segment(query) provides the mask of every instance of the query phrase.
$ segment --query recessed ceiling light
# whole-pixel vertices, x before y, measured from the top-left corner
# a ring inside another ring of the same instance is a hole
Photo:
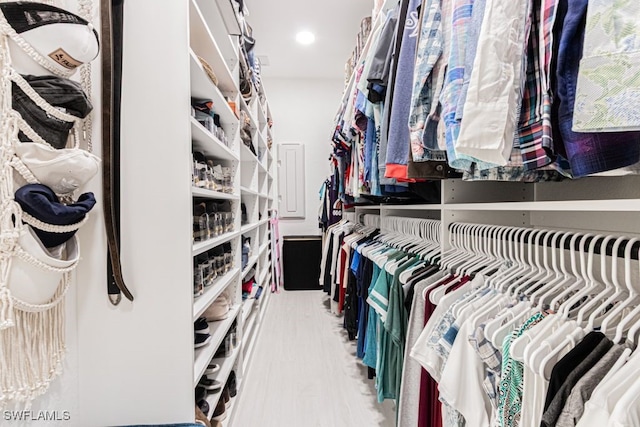
[[[296,34],[296,41],[301,44],[304,45],[309,45],[315,42],[315,36],[312,32],[308,31],[301,31]]]

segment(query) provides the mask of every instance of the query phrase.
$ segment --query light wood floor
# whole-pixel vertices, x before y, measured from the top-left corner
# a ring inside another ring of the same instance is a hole
[[[320,291],[284,291],[272,295],[269,304],[247,375],[240,394],[233,427],[389,427],[395,426],[394,403],[388,400],[381,404],[377,403],[373,381],[367,379],[366,367],[355,356],[355,343],[348,341],[346,333],[342,327],[342,319],[329,313],[327,297]]]

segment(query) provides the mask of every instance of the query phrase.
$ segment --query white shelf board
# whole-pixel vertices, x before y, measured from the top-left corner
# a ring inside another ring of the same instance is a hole
[[[237,316],[240,311],[241,306],[237,305],[232,307],[227,318],[221,321],[209,323],[210,333],[212,338],[209,344],[201,348],[195,350],[194,361],[194,387],[197,385],[204,372],[209,364]],[[219,375],[222,371],[222,366],[219,373]]]
[[[266,167],[263,163],[262,161],[258,161],[258,165],[259,173],[262,174],[267,174],[268,172],[267,168]]]
[[[260,276],[260,278],[258,284],[264,287],[265,286],[265,282],[263,281],[267,278],[266,277],[270,270],[269,266],[267,265],[264,269]],[[263,295],[265,291],[263,288]]]
[[[227,287],[227,286],[233,282],[240,270],[239,268],[234,268],[221,277],[218,277],[210,287],[205,288],[203,295],[194,299],[194,313],[193,317],[194,323],[210,305]]]
[[[241,193],[244,195],[258,195],[258,192],[254,190],[252,190],[246,187],[241,187]]]
[[[191,95],[193,98],[207,100],[209,99],[213,101],[213,107],[215,112],[220,115],[220,120],[222,124],[237,124],[239,120],[220,91],[208,77],[203,67],[194,51],[190,48],[190,63],[191,85]]]
[[[259,122],[261,128],[265,128],[263,127],[267,125],[267,120],[266,112],[263,108],[258,101],[257,111],[258,113],[258,124]]]
[[[258,255],[253,255],[248,261],[247,265],[243,271],[242,272],[241,279],[244,279],[254,265],[257,263],[258,259]]]
[[[382,211],[383,210],[435,210],[437,211],[442,209],[443,205],[439,204],[419,204],[415,205],[382,205],[378,208]],[[367,207],[367,209],[378,209],[371,206],[371,208]]]
[[[269,222],[270,218],[265,218],[261,220],[257,223],[260,225],[261,225],[265,224]]]
[[[246,299],[242,304],[242,316],[243,324],[245,324],[247,319],[248,319],[253,309],[253,307],[256,301],[254,297],[253,296],[254,292],[252,292],[251,296]]]
[[[195,242],[193,245],[192,255],[196,256],[215,247],[227,242],[240,235],[240,231],[235,231],[226,233],[213,239],[201,242]]]
[[[205,21],[212,35],[218,44],[223,57],[230,69],[234,69],[238,62],[238,52],[237,48],[229,34],[226,28],[226,23],[222,11],[214,1],[210,0],[196,0]]]
[[[257,163],[258,161],[257,157],[244,143],[240,142],[240,155],[242,162],[250,162]]]
[[[259,255],[262,255],[269,247],[270,243],[268,240],[266,243],[261,246],[260,245],[259,251]]]
[[[260,225],[259,221],[258,223],[253,223],[247,224],[241,227],[241,230],[242,234],[245,234],[250,231],[256,228]]]
[[[243,372],[247,372],[250,362],[250,357],[253,351],[255,342],[256,342],[259,328],[261,326],[258,312],[254,311],[251,316],[247,320],[245,329],[243,333],[243,341],[242,345],[243,357]]]
[[[587,200],[565,201],[512,202],[494,203],[446,204],[442,206],[443,210],[448,211],[464,210],[471,211],[546,211],[550,212],[554,211],[581,212],[631,212],[640,211],[640,199],[615,199],[611,200]]]
[[[226,200],[239,200],[240,196],[236,194],[225,193],[196,187],[192,187],[192,197],[199,197],[215,199]]]
[[[258,146],[265,151],[267,150],[267,143],[265,138],[262,132],[257,132]]]
[[[227,381],[230,374],[241,351],[241,345],[238,345],[227,358],[223,358],[213,359],[212,362],[220,364],[220,369],[215,376],[211,376],[224,385]],[[210,414],[212,415],[219,400],[222,394],[222,388],[218,392],[210,394],[206,399],[210,407]]]
[[[190,8],[189,12],[190,46],[197,55],[202,57],[212,68],[218,79],[220,89],[232,98],[236,97],[238,92],[236,83],[219,46],[206,24],[203,14],[195,0],[189,0]]]
[[[266,289],[263,289],[263,294],[256,304],[259,308],[254,312],[255,314],[249,319],[249,329],[247,334],[244,334],[242,346],[244,353],[243,371],[246,372],[248,367],[251,362],[251,357],[256,343],[260,328],[262,327],[262,322],[266,309],[270,291]]]
[[[270,296],[272,293],[269,286],[264,289],[261,297],[258,301],[257,303],[258,307],[258,320],[261,324],[264,317]]]
[[[239,159],[238,155],[225,145],[216,137],[203,126],[193,117],[191,117],[191,134],[194,148],[203,152],[206,156],[221,159],[238,161]]]

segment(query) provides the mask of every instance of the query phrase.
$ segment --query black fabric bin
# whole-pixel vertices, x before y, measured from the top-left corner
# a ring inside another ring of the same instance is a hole
[[[320,290],[319,282],[320,264],[322,253],[322,236],[284,236],[283,241],[283,256],[284,290]]]

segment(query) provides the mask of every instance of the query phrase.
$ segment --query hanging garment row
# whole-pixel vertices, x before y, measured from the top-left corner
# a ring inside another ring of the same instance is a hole
[[[499,2],[480,0],[400,0],[395,8],[378,16],[348,84],[336,118],[333,138],[334,158],[341,196],[379,195],[392,193],[412,180],[448,178],[462,171],[466,180],[536,182],[578,177],[612,171],[618,175],[637,173],[640,154],[640,119],[637,112],[640,79],[634,78],[640,70],[636,52],[640,49],[639,9],[631,2],[531,0],[510,3],[508,7]]]
[[[325,240],[326,258],[323,263],[326,270],[320,278],[325,290],[333,296],[332,306],[337,314],[344,310],[344,325],[351,340],[357,340],[357,356],[369,369],[369,379],[375,378],[378,400],[395,399],[399,396],[405,349],[405,340],[414,287],[419,281],[439,273],[439,267],[441,223],[433,220],[397,217],[384,217],[379,232],[373,227],[338,224],[327,235]],[[332,254],[331,245],[341,245],[340,258]],[[377,217],[365,215],[364,222],[372,224],[366,220]],[[341,305],[343,300],[340,292],[344,292],[344,305]],[[332,267],[336,273],[327,273]]]
[[[637,379],[640,359],[634,352],[640,331],[638,259],[639,239],[599,234],[455,223],[450,226],[449,250],[442,255],[440,274],[416,283],[405,348],[410,357],[405,358],[402,374],[398,424],[402,426],[533,427],[564,426],[640,426],[640,383]]]

